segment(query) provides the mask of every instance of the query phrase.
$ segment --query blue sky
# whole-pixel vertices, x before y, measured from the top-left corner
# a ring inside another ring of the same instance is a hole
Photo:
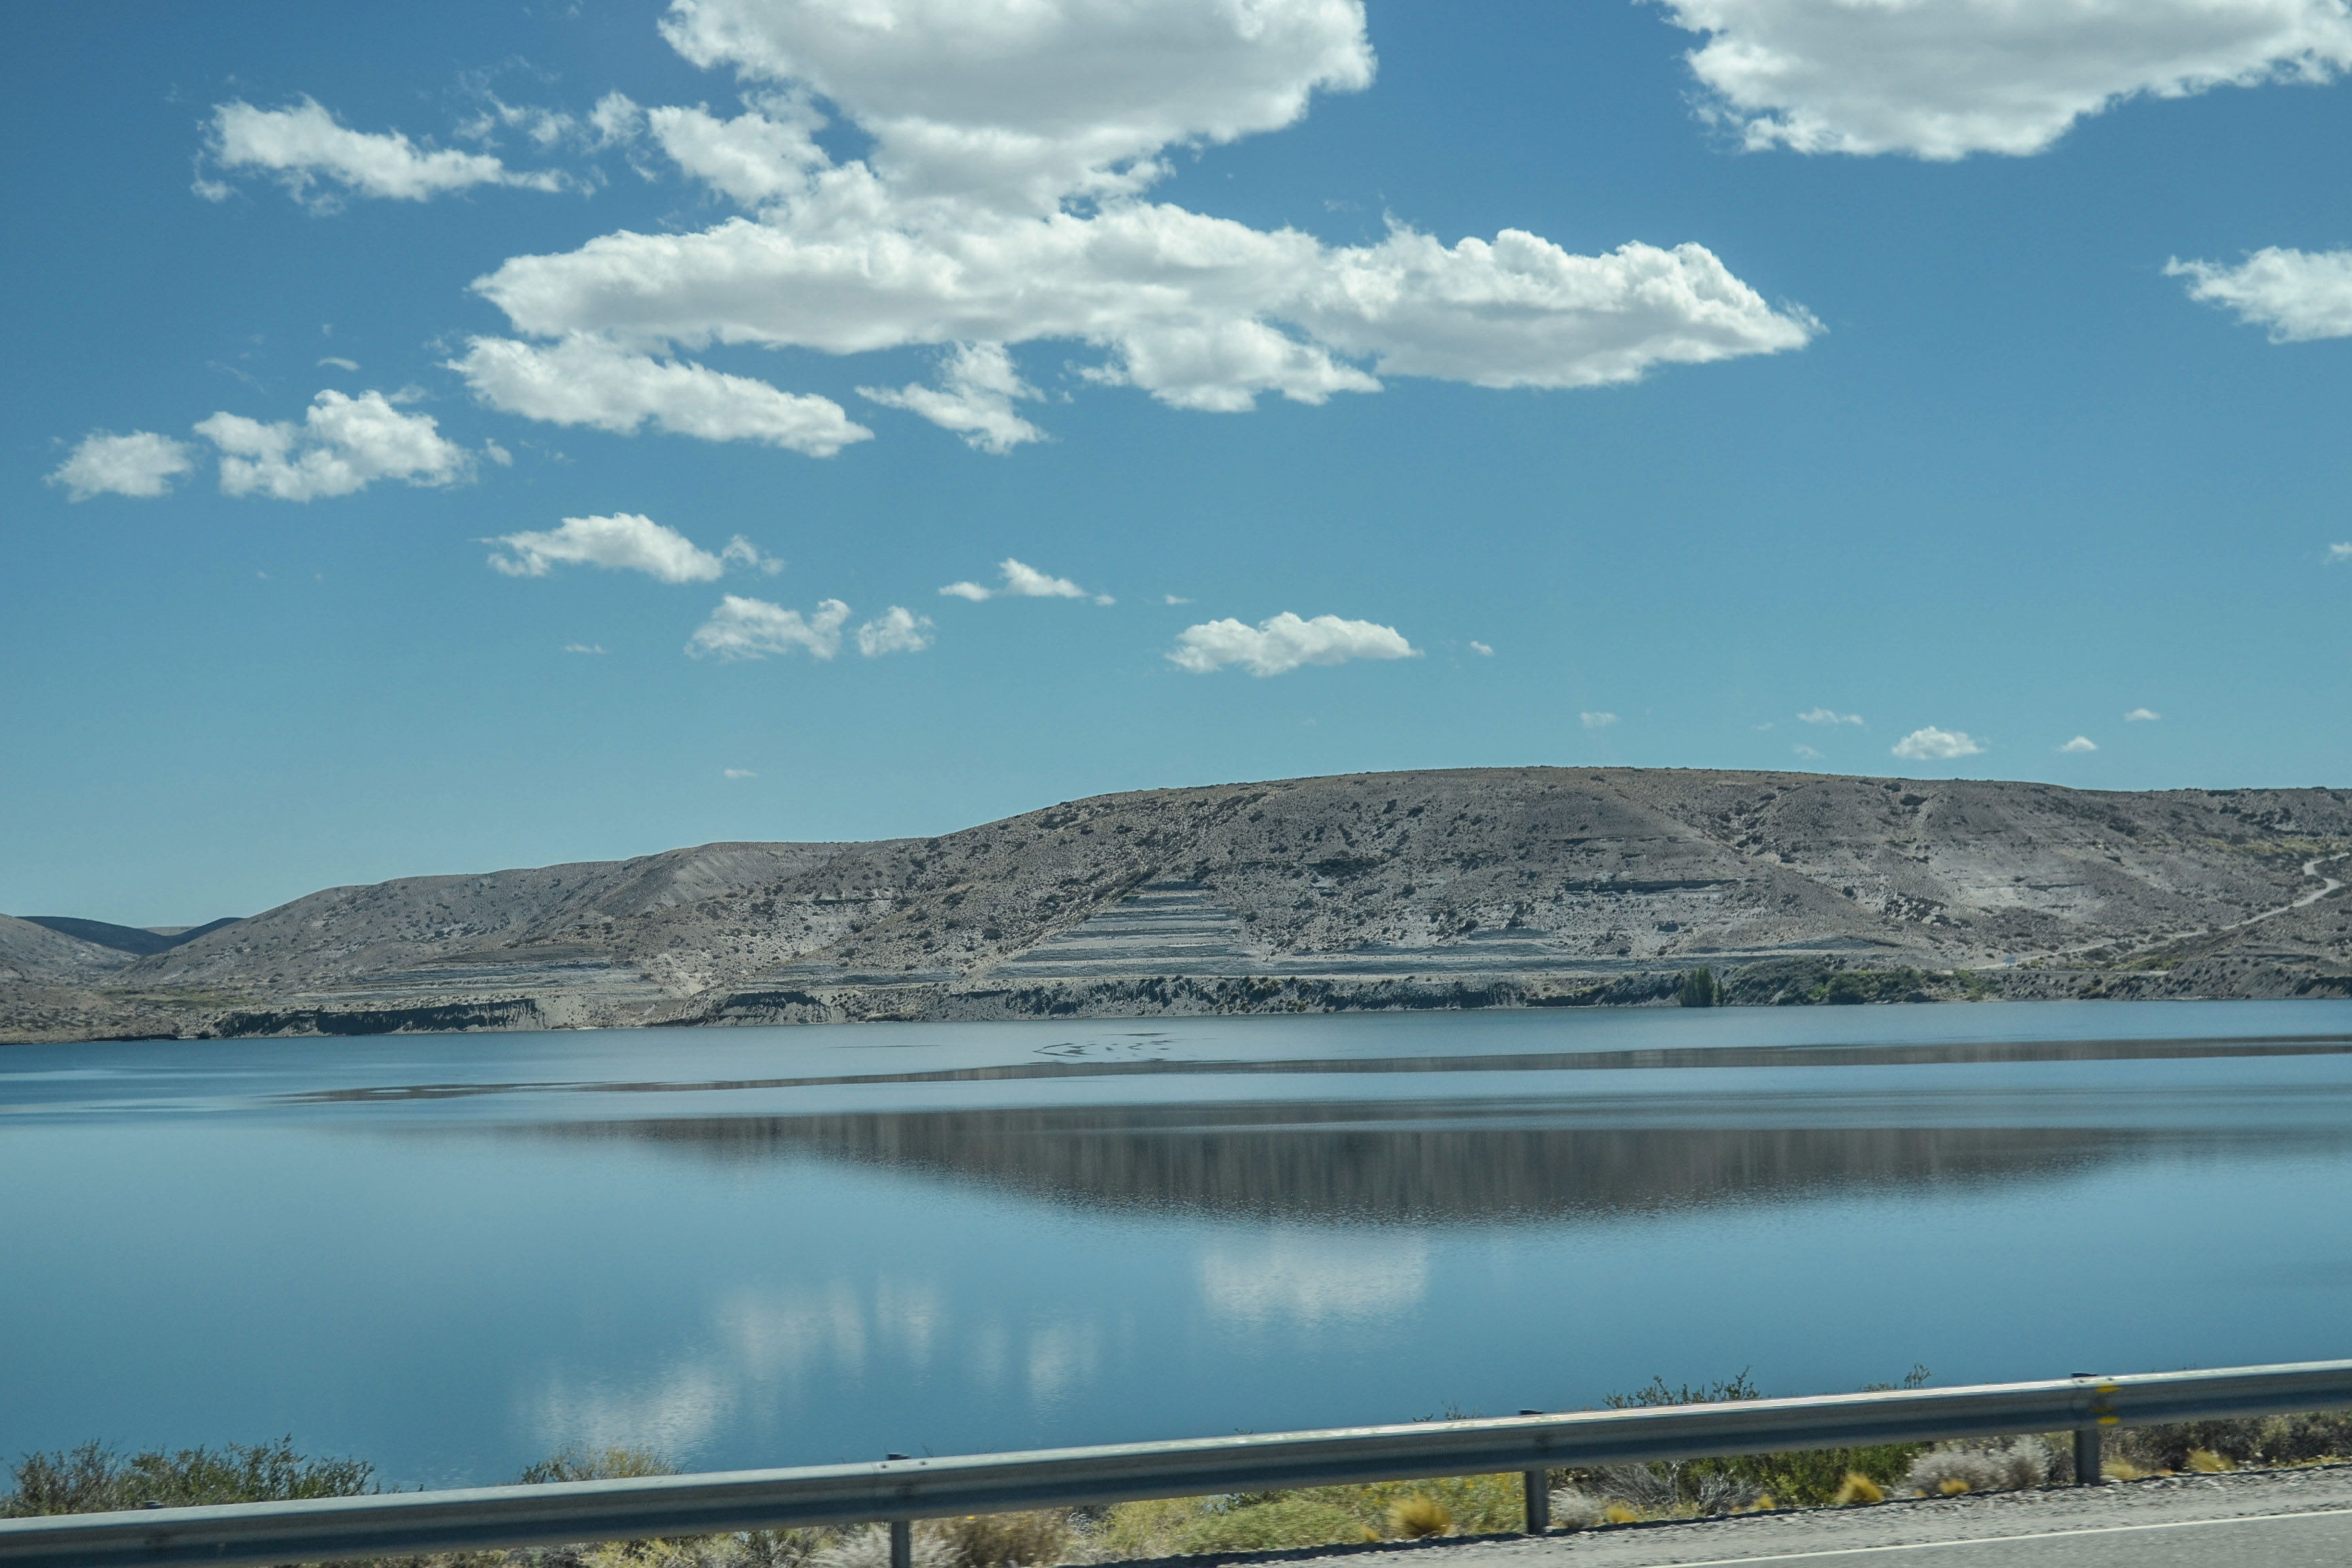
[[[1874,12],[1822,0],[1454,6],[1377,0],[682,0],[681,5],[50,7],[21,18],[8,80],[6,468],[0,477],[0,909],[159,924],[249,912],[333,882],[643,853],[691,842],[929,834],[1100,791],[1397,767],[1595,763],[2032,778],[2096,788],[2351,783],[2346,411],[2352,336],[2352,22],[2339,0],[1937,3]]]

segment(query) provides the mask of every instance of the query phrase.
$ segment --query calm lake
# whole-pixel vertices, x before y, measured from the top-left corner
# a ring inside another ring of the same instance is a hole
[[[366,1457],[403,1484],[498,1482],[564,1443],[648,1445],[688,1468],[751,1467],[1575,1407],[1643,1384],[1751,1375],[1768,1394],[1847,1390],[1927,1364],[1937,1384],[2352,1355],[2352,1003],[2293,1002],[1566,1012],[410,1037],[326,1041],[0,1047],[0,1458],[98,1438],[132,1447],[292,1436],[305,1449]]]

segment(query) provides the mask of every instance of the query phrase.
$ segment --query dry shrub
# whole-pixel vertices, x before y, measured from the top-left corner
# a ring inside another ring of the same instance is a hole
[[[1070,1512],[1066,1510],[1045,1510],[1021,1512],[975,1515],[928,1522],[946,1542],[950,1568],[1045,1568],[1069,1561],[1076,1538]]]
[[[807,1558],[808,1568],[891,1568],[889,1530],[887,1525],[876,1524],[847,1531]],[[914,1568],[954,1568],[946,1533],[932,1527],[934,1521],[919,1521],[912,1533],[911,1553]]]
[[[2205,1448],[2193,1448],[2186,1456],[2187,1468],[2199,1473],[2221,1473],[2233,1470],[2238,1467],[2231,1459]]]
[[[1620,1501],[1643,1518],[1689,1518],[1745,1511],[1764,1493],[1747,1478],[1720,1461],[1664,1461],[1604,1467],[1582,1476],[1586,1485],[1602,1497]]]
[[[1915,1458],[1900,1482],[1902,1489],[1924,1495],[1958,1495],[1963,1492],[2024,1489],[2042,1486],[2049,1480],[2050,1461],[2047,1448],[2035,1438],[2018,1438],[2001,1442],[1952,1442],[1941,1444]]]
[[[1552,1490],[1549,1495],[1549,1516],[1556,1528],[1571,1531],[1585,1530],[1606,1521],[1607,1500],[1575,1487],[1563,1487]]]
[[[1885,1491],[1879,1484],[1860,1471],[1849,1471],[1832,1500],[1836,1507],[1879,1503],[1885,1500]]]
[[[2191,1453],[2204,1451],[2235,1467],[2294,1465],[2352,1455],[2352,1412],[2336,1411],[2252,1418],[2167,1424],[2115,1429],[2105,1434],[2105,1453],[2143,1474],[2191,1468]]]

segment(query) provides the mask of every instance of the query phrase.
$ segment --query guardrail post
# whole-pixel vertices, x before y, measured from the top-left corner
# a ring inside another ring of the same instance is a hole
[[[1544,1535],[1550,1530],[1549,1469],[1536,1468],[1523,1472],[1525,1531],[1528,1535]],[[1543,1415],[1539,1410],[1523,1409],[1518,1413],[1523,1416]]]
[[[2104,1483],[2101,1434],[2099,1425],[2082,1425],[2074,1430],[2074,1462],[2075,1484],[2079,1486],[2096,1486]],[[2095,1420],[2106,1413],[2103,1410],[2105,1388],[2095,1392],[2091,1414]],[[2100,1375],[2077,1372],[2068,1375],[2088,1381]]]
[[[912,1551],[911,1521],[902,1519],[888,1521],[889,1557],[890,1568],[911,1568]],[[886,1453],[886,1461],[905,1460],[908,1456],[901,1453]]]

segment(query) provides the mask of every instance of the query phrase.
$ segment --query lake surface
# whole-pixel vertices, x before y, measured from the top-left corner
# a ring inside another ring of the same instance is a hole
[[[1846,1390],[1926,1364],[1939,1383],[2352,1356],[2352,1003],[2295,1002],[1564,1012],[617,1032],[0,1047],[0,1458],[94,1438],[136,1447],[292,1436],[307,1450],[359,1455],[409,1485],[497,1482],[564,1443],[648,1445],[697,1469],[989,1450],[1588,1405],[1643,1384],[1751,1375],[1769,1394]]]

